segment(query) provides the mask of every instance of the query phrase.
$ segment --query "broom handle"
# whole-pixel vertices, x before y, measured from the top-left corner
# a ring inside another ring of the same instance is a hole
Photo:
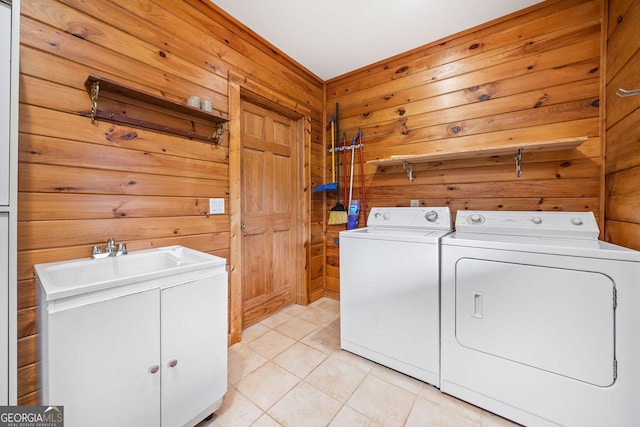
[[[332,162],[331,168],[332,170],[332,181],[330,182],[336,182],[335,158],[335,123],[334,116],[331,116],[331,144],[332,150],[331,148]]]
[[[351,154],[351,165],[350,180],[349,199],[349,203],[347,208],[349,213],[352,200],[353,181],[354,169],[354,161],[355,153],[354,155],[355,147],[355,142],[358,136],[357,134],[353,139],[352,141],[351,148],[352,153]]]

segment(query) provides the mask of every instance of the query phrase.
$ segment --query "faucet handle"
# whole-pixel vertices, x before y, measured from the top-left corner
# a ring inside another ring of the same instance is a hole
[[[102,253],[102,247],[99,245],[95,245],[92,247],[91,256],[92,260],[97,255],[98,255]]]
[[[127,251],[126,244],[124,243],[119,243],[118,246],[117,250],[116,255],[124,255],[128,253]]]

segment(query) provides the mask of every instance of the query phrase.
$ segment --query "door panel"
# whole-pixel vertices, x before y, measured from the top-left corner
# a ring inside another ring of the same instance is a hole
[[[615,314],[613,300],[614,284],[610,277],[600,273],[468,258],[463,258],[456,263],[456,338],[460,344],[466,347],[533,367],[603,387],[610,386],[614,380],[613,375]]]
[[[295,284],[294,280],[296,212],[293,203],[296,185],[296,157],[295,122],[274,112],[243,101],[241,118],[242,158],[241,169],[243,238],[242,242],[243,328],[248,326],[293,303],[295,299]]]
[[[243,168],[242,175],[242,181],[244,186],[242,199],[243,209],[243,217],[247,215],[258,215],[266,213],[265,201],[266,191],[266,180],[264,179],[267,171],[265,155],[262,151],[245,148],[242,155],[242,164]],[[250,186],[250,190],[245,187]]]
[[[9,366],[8,362],[9,346],[9,327],[8,322],[9,318],[8,313],[9,304],[8,300],[9,292],[9,273],[8,269],[9,261],[8,250],[9,218],[8,213],[0,213],[0,314],[0,353],[0,405],[9,405]]]
[[[159,363],[160,345],[160,292],[155,289],[52,313],[49,318],[48,345],[54,350],[49,352],[48,371],[49,397],[54,396],[50,402],[45,396],[44,405],[64,405],[65,418],[69,426],[125,426],[160,425],[160,372],[151,373],[151,368]]]
[[[275,155],[273,156],[274,174],[274,187],[279,188],[286,188],[290,185],[291,173],[291,159],[285,156]],[[273,208],[273,213],[286,215],[291,212],[291,194],[285,191],[274,191]]]
[[[162,426],[181,426],[187,424],[195,415],[204,411],[226,392],[227,384],[227,275],[223,273],[165,289],[162,292],[161,306],[162,312],[161,360],[163,388],[162,397]]]

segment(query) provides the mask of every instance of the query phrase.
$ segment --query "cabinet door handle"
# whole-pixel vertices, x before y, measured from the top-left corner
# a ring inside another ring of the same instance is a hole
[[[173,359],[169,361],[169,367],[173,368],[174,367],[178,364],[178,360],[177,359]]]
[[[150,368],[150,373],[153,374],[157,373],[158,372],[160,368],[159,365],[152,365]]]

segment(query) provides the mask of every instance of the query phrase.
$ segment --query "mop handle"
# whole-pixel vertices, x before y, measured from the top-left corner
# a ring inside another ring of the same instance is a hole
[[[335,158],[335,119],[333,115],[331,117],[331,150],[332,162],[331,166],[332,174],[332,181],[330,182],[336,182]]]
[[[363,135],[361,130],[359,130],[360,140],[360,154],[361,176],[361,192],[362,198],[361,209],[363,213],[363,224],[365,228],[367,224],[366,206],[365,189],[365,182],[363,154],[363,141],[362,137]]]

